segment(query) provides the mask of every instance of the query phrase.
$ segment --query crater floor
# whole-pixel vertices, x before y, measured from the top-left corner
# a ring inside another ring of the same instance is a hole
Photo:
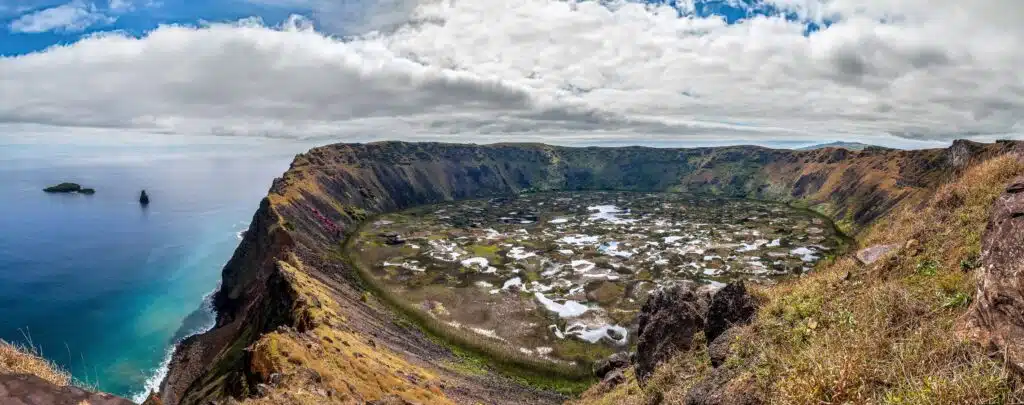
[[[559,361],[592,360],[625,348],[634,337],[636,312],[653,289],[688,280],[715,286],[736,278],[765,283],[806,272],[819,260],[840,247],[842,241],[829,221],[810,212],[775,203],[746,200],[719,199],[674,193],[561,192],[522,195],[518,197],[467,201],[418,208],[381,217],[365,226],[351,245],[349,255],[385,289],[451,326],[471,331],[488,340],[509,345],[528,355]]]

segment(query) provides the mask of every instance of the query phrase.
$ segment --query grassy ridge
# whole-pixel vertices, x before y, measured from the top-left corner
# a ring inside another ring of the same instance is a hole
[[[39,352],[33,348],[13,344],[0,339],[0,374],[31,374],[58,386],[66,386],[73,383],[70,373],[62,369],[54,363],[43,358]]]
[[[590,364],[578,363],[574,365],[545,360],[524,354],[510,346],[461,328],[455,328],[433,317],[392,292],[370,274],[362,263],[358,263],[348,254],[356,237],[362,232],[362,226],[351,233],[334,257],[344,262],[350,267],[356,269],[361,281],[374,296],[393,308],[417,327],[426,332],[439,343],[448,347],[462,360],[462,364],[456,365],[452,368],[471,374],[485,372],[490,369],[529,385],[552,390],[569,395],[579,394],[595,381],[592,375]],[[363,225],[372,222],[371,218],[363,221]]]
[[[651,384],[641,391],[632,380],[612,390],[596,387],[584,394],[581,404],[626,404],[681,403],[691,387],[715,372],[730,373],[729,389],[756,392],[769,404],[831,404],[856,403],[905,404],[1003,404],[1024,402],[1024,389],[997,359],[993,359],[959,331],[975,289],[974,270],[979,264],[980,243],[991,205],[1010,179],[1024,172],[1024,165],[1014,156],[1002,156],[977,165],[952,182],[942,186],[923,203],[900,207],[859,234],[862,247],[890,242],[903,247],[871,266],[862,266],[849,255],[821,265],[810,276],[754,292],[764,301],[753,324],[743,328],[731,347],[731,355],[719,372],[708,367],[703,344],[659,367]]]

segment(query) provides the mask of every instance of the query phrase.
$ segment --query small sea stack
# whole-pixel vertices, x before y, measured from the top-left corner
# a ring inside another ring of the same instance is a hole
[[[148,205],[150,202],[149,196],[147,194],[145,190],[142,190],[140,194],[139,201],[140,204],[144,206]]]

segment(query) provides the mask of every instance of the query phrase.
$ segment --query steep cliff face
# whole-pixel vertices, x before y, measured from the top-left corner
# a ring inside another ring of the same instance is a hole
[[[898,205],[922,200],[927,191],[977,160],[1021,149],[1018,143],[979,144],[959,141],[948,149],[902,151],[874,148],[857,151],[829,148],[805,152],[749,147],[680,149],[626,148],[567,148],[533,144],[473,145],[392,142],[322,146],[296,157],[289,170],[275,181],[238,249],[223,271],[222,287],[215,300],[219,320],[214,330],[187,340],[178,348],[161,394],[166,403],[196,404],[231,397],[258,400],[286,395],[299,403],[353,402],[377,400],[393,394],[417,402],[551,403],[562,399],[558,395],[529,389],[501,377],[459,374],[442,365],[457,361],[451,350],[397,321],[386,307],[365,296],[354,273],[337,257],[344,234],[370,215],[429,203],[531,191],[562,190],[622,190],[679,191],[785,201],[812,207],[836,219],[848,231],[854,232]]]

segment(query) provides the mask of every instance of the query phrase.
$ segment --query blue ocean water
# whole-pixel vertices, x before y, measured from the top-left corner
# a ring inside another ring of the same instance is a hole
[[[75,377],[102,390],[125,396],[141,394],[158,382],[160,369],[173,342],[212,325],[213,318],[203,299],[218,287],[220,270],[233,251],[273,178],[284,172],[293,156],[310,146],[287,141],[261,139],[159,135],[142,135],[127,137],[48,135],[11,138],[0,136],[0,339],[35,345],[43,354],[71,371]],[[64,181],[72,181],[97,190],[96,195],[46,194],[40,189]],[[141,189],[146,189],[153,202],[143,209],[136,200]]]

